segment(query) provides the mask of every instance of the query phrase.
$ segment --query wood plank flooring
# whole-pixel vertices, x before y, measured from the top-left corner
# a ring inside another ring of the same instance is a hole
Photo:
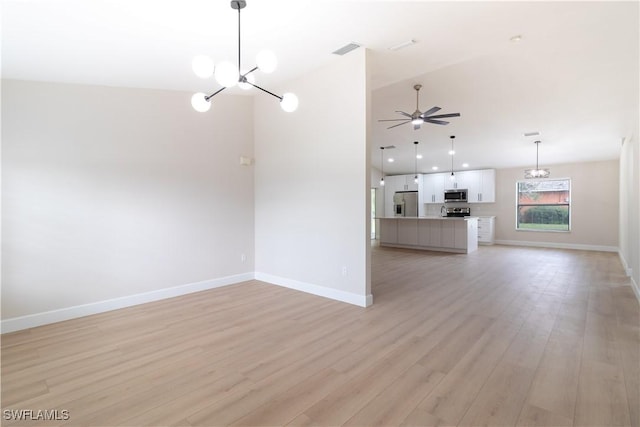
[[[1,357],[3,426],[140,426],[145,425],[222,426],[310,426],[640,426],[640,308],[615,253],[490,246],[468,255],[438,253],[373,247],[373,306],[365,309],[255,281],[3,335],[1,345]],[[25,416],[37,419],[38,410],[59,410],[57,420],[14,420],[8,415],[19,410],[33,410]]]

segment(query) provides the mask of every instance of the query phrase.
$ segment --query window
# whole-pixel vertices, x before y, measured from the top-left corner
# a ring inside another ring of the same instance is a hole
[[[517,230],[534,231],[570,231],[570,194],[571,186],[570,179],[545,179],[543,180],[529,180],[517,182]]]

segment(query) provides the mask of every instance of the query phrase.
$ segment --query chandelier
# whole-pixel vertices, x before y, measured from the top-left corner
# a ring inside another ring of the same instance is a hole
[[[538,162],[538,153],[539,145],[542,141],[538,140],[533,142],[536,144],[536,165],[535,169],[525,169],[525,179],[546,178],[550,176],[550,169],[540,169]]]
[[[254,72],[258,70],[267,73],[273,72],[277,66],[277,59],[271,51],[263,50],[256,56],[256,65],[247,71],[243,71],[241,60],[241,24],[240,11],[247,5],[245,0],[231,0],[231,8],[238,11],[238,58],[237,65],[229,61],[223,61],[216,64],[208,57],[204,55],[199,55],[194,58],[192,64],[193,70],[198,77],[207,78],[213,76],[222,87],[210,95],[200,92],[193,95],[191,101],[193,108],[199,112],[207,112],[211,106],[211,98],[227,88],[237,85],[242,89],[248,90],[253,87],[279,99],[281,107],[285,112],[294,112],[298,106],[298,97],[292,93],[284,93],[282,97],[255,84]]]

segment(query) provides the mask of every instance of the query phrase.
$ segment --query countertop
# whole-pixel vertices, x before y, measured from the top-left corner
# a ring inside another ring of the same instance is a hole
[[[418,219],[439,220],[443,220],[452,221],[450,220],[458,221],[462,220],[464,221],[472,219],[476,219],[480,218],[477,216],[455,217],[428,216],[427,216],[420,217],[379,217],[375,219],[396,219],[403,220]]]

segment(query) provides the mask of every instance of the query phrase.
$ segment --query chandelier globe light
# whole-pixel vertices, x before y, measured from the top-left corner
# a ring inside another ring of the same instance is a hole
[[[241,11],[246,5],[246,0],[231,0],[231,8],[238,11],[238,59],[237,64],[230,61],[223,61],[216,63],[206,55],[198,55],[192,59],[192,69],[199,78],[209,78],[213,76],[218,84],[223,87],[209,95],[199,92],[193,95],[191,99],[192,107],[199,112],[207,112],[211,106],[211,98],[226,89],[237,85],[242,89],[247,90],[255,88],[279,99],[281,107],[285,112],[294,112],[298,107],[299,102],[296,95],[292,93],[286,93],[280,96],[255,84],[255,77],[253,73],[258,70],[265,73],[272,73],[277,67],[277,59],[274,53],[268,50],[261,50],[256,57],[256,66],[250,69],[242,68],[241,39]]]

